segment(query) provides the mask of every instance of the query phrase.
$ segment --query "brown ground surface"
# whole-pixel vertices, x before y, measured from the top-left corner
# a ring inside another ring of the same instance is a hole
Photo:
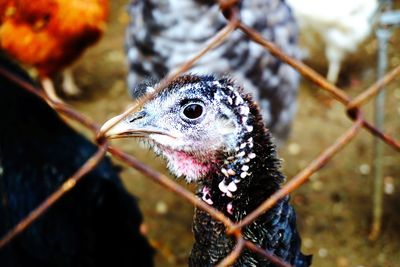
[[[314,266],[337,267],[354,267],[358,266],[373,267],[383,266],[390,267],[400,266],[400,165],[400,154],[385,145],[384,170],[386,185],[394,184],[394,193],[385,194],[382,233],[377,241],[368,241],[368,234],[371,220],[373,168],[373,139],[364,129],[359,136],[331,161],[306,184],[294,193],[292,199],[298,214],[298,222],[303,241],[304,252],[314,254]],[[125,85],[125,62],[123,48],[124,28],[128,20],[124,7],[125,1],[112,1],[112,15],[106,36],[97,46],[89,50],[74,68],[75,78],[84,92],[81,98],[67,101],[82,112],[100,123],[121,112],[130,102]],[[157,266],[186,266],[187,257],[192,245],[191,225],[193,210],[191,205],[132,169],[124,168],[122,178],[128,190],[139,198],[149,238],[158,250],[156,261]],[[325,148],[334,142],[351,124],[346,117],[342,106],[309,82],[303,80],[298,101],[298,112],[290,139],[280,152],[280,157],[284,160],[283,170],[289,179],[301,170]],[[359,52],[351,57],[344,68],[341,83],[345,91],[351,95],[358,94],[375,79],[375,62],[376,41],[370,39]],[[385,128],[388,133],[400,140],[400,80],[391,84],[387,93],[386,116]],[[161,172],[167,173],[163,162],[133,140],[122,140],[114,143]],[[399,31],[395,31],[391,41],[390,64],[394,66],[400,64]],[[311,62],[321,73],[325,73],[323,62]],[[367,118],[372,119],[372,104],[365,107]]]

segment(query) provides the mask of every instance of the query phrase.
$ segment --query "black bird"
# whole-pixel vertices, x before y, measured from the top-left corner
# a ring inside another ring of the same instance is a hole
[[[202,200],[222,212],[232,220],[238,222],[257,207],[266,199],[279,189],[284,179],[269,131],[265,128],[257,106],[241,88],[229,79],[210,76],[187,75],[177,79],[143,106],[141,110],[118,123],[106,134],[110,138],[117,138],[134,136],[144,138],[156,152],[166,158],[170,171],[177,176],[184,176],[188,182],[196,182],[198,186],[197,194]],[[303,255],[300,251],[301,241],[296,228],[296,218],[294,209],[289,203],[289,197],[285,197],[271,209],[245,228],[243,232],[246,239],[273,253],[294,266],[303,267],[311,265],[311,257]],[[235,245],[235,240],[224,234],[225,228],[223,224],[215,220],[206,212],[196,208],[193,226],[195,243],[190,256],[190,266],[213,266],[230,253]],[[253,252],[246,250],[233,266],[275,266],[266,259]],[[103,127],[107,127],[119,116],[106,123]]]
[[[129,89],[135,98],[141,95],[141,91],[136,88],[144,79],[151,78],[159,80],[169,72],[175,69],[199,52],[214,35],[226,24],[226,20],[221,13],[216,0],[133,0],[129,7],[129,12],[131,20],[126,33],[126,49],[129,66],[128,85]],[[223,75],[227,73],[243,85],[246,90],[260,106],[264,122],[278,141],[282,141],[287,137],[296,108],[296,99],[299,77],[298,73],[288,65],[273,56],[266,50],[239,31],[235,31],[224,43],[201,58],[191,70],[191,72],[201,74],[213,73]],[[297,43],[298,30],[296,22],[289,7],[284,0],[246,0],[239,3],[240,16],[243,23],[260,32],[264,38],[273,42],[285,53],[295,58],[299,58],[300,52]]]
[[[124,266],[153,266],[153,250],[139,230],[142,221],[142,217],[136,201],[124,188],[110,160],[106,158],[71,191],[64,196],[39,219],[25,231],[0,251],[0,267],[29,267]],[[13,82],[0,75],[0,197],[0,236],[2,236],[54,191],[86,161],[97,150],[96,146],[65,124],[53,110],[41,99],[31,94]],[[0,55],[0,68],[5,69],[26,82],[34,84],[28,75],[17,66]]]

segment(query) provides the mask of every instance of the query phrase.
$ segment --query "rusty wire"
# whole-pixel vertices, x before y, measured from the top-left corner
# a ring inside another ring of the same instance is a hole
[[[291,265],[285,262],[279,258],[267,251],[257,246],[253,243],[249,241],[245,241],[245,246],[251,250],[261,255],[277,266],[284,267],[292,267]]]
[[[379,80],[364,91],[347,104],[347,107],[349,110],[363,105],[369,100],[373,97],[388,84],[400,76],[400,65],[395,68],[386,75],[386,76]]]
[[[273,194],[270,198],[266,200],[260,205],[252,212],[248,215],[231,230],[240,229],[253,221],[259,216],[264,213],[271,208],[281,199],[299,187],[306,182],[311,175],[320,169],[338,152],[354,138],[360,129],[363,124],[362,119],[361,112],[355,124],[350,128],[341,136],[335,141],[335,143],[326,149],[314,160],[304,169],[292,179],[287,183],[279,190]]]
[[[245,239],[244,239],[239,231],[238,230],[235,234],[235,235],[237,242],[235,247],[228,256],[227,256],[222,260],[221,260],[217,266],[218,267],[230,266],[233,265],[238,257],[239,257],[245,245]]]
[[[209,44],[205,47],[191,59],[187,61],[175,71],[169,74],[156,85],[153,92],[142,97],[133,105],[124,111],[124,113],[106,127],[101,129],[98,135],[98,138],[101,139],[106,133],[109,130],[119,122],[125,118],[130,114],[138,109],[145,103],[151,100],[156,95],[161,91],[165,89],[169,83],[175,79],[181,74],[185,72],[191,68],[199,59],[209,51],[214,48],[221,44],[237,26],[238,21],[236,18],[232,18],[227,25],[220,30],[209,42]]]
[[[48,208],[58,200],[100,162],[107,150],[115,157],[191,203],[195,206],[207,212],[215,219],[223,223],[227,230],[227,234],[232,235],[236,240],[236,246],[228,256],[221,260],[218,266],[231,266],[241,254],[245,247],[263,256],[278,267],[289,267],[292,266],[271,253],[257,246],[243,237],[242,229],[272,207],[282,198],[294,191],[308,180],[310,176],[322,168],[336,154],[356,137],[362,127],[396,150],[400,152],[400,142],[376,128],[364,119],[361,108],[367,101],[373,97],[386,85],[395,79],[400,74],[400,66],[396,67],[380,80],[366,89],[363,93],[352,99],[343,91],[328,81],[308,66],[288,56],[272,43],[265,39],[257,32],[241,23],[236,8],[237,0],[220,0],[219,2],[222,13],[227,17],[229,23],[214,36],[202,50],[173,73],[169,75],[159,83],[155,89],[156,93],[164,88],[173,80],[188,69],[210,50],[216,47],[229,37],[235,29],[239,29],[252,40],[260,44],[272,54],[290,65],[305,77],[324,90],[343,105],[349,118],[354,121],[351,127],[330,146],[324,150],[312,162],[285,185],[240,222],[234,223],[221,212],[206,204],[192,193],[169,178],[137,160],[136,158],[108,144],[103,136],[113,125],[99,132],[99,125],[64,103],[53,102],[33,86],[21,80],[6,70],[0,68],[0,75],[4,76],[47,102],[61,115],[80,123],[97,135],[96,139],[99,144],[99,150],[72,176],[64,182],[62,186],[51,195],[27,216],[23,219],[0,240],[0,250],[5,246],[49,209]],[[115,124],[126,116],[151,99],[156,94],[153,94],[140,100],[134,105],[127,109]]]
[[[73,189],[78,182],[82,180],[82,178],[94,168],[96,167],[98,163],[102,160],[106,152],[107,144],[106,142],[99,146],[98,151],[94,154],[69,178],[61,184],[61,186],[48,197],[37,207],[33,210],[22,220],[19,223],[6,233],[6,234],[0,241],[0,250],[11,241],[19,234],[22,232],[41,216],[55,203],[63,196],[72,189]]]

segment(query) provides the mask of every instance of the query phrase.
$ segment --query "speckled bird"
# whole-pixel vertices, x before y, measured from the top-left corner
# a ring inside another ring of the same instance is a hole
[[[135,99],[142,93],[137,91],[137,85],[147,78],[160,79],[169,72],[174,70],[201,50],[206,44],[227,22],[222,14],[216,1],[210,0],[134,0],[129,7],[131,21],[127,29],[126,40],[126,48],[129,67],[128,86]],[[190,72],[201,74],[213,73],[222,75],[227,73],[241,83],[253,97],[259,105],[265,122],[275,138],[279,141],[286,139],[296,108],[296,99],[299,77],[296,71],[273,56],[266,50],[239,31],[235,31],[222,45],[207,54],[192,68]],[[260,32],[264,38],[273,42],[285,53],[295,58],[299,58],[299,50],[297,44],[298,28],[291,11],[284,0],[248,0],[240,1],[239,8],[242,22]]]
[[[257,106],[243,90],[228,78],[217,78],[213,76],[188,75],[181,77],[173,82],[164,90],[158,93],[137,112],[123,119],[106,133],[109,138],[140,137],[147,141],[154,151],[166,159],[170,170],[177,177],[184,176],[187,182],[194,182],[198,184],[197,195],[206,203],[222,212],[234,222],[240,221],[280,188],[284,179],[271,137],[270,133],[265,127]],[[244,237],[258,246],[271,252],[296,267],[310,266],[312,257],[303,255],[300,250],[301,240],[296,228],[296,217],[294,209],[289,203],[289,197],[285,197],[272,208],[243,229]],[[196,208],[193,226],[195,241],[189,260],[189,266],[214,266],[230,253],[236,244],[235,239],[226,235],[224,225],[211,217],[208,213]],[[271,262],[256,253],[245,250],[233,266],[274,266]],[[103,129],[108,128],[120,115],[105,123]]]

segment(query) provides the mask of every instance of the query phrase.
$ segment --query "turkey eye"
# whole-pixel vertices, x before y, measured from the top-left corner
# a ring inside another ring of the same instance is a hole
[[[203,113],[203,105],[202,105],[198,103],[193,103],[184,107],[183,112],[183,114],[186,118],[194,120],[195,119],[200,118]]]

